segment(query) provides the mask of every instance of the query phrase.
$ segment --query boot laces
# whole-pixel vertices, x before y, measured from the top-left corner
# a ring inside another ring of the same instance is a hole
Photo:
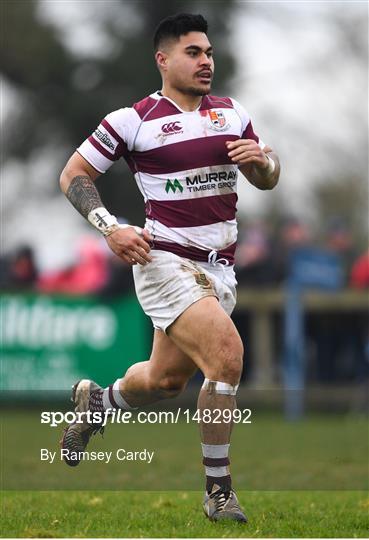
[[[228,490],[228,491],[217,490],[217,491],[211,494],[210,498],[214,500],[216,511],[222,511],[228,501],[232,496],[232,491]]]

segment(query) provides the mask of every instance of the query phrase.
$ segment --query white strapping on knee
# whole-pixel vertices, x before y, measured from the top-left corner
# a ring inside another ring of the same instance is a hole
[[[202,449],[202,453],[204,457],[213,458],[224,458],[228,457],[229,450],[230,444],[224,444],[214,445],[201,443]]]
[[[202,387],[204,389],[208,389],[213,388],[215,393],[225,395],[236,395],[239,385],[232,385],[228,383],[217,381],[212,381],[206,378],[205,377]]]

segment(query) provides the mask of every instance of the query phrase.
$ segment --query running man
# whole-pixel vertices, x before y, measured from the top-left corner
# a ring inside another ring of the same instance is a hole
[[[154,328],[153,350],[149,360],[132,365],[123,377],[104,389],[91,380],[81,380],[74,386],[73,397],[78,412],[101,411],[114,408],[131,410],[181,393],[198,368],[206,377],[197,399],[200,413],[206,409],[233,410],[243,362],[243,345],[230,316],[236,302],[236,283],[233,265],[237,234],[236,211],[238,169],[257,189],[272,189],[278,182],[280,168],[277,155],[259,139],[244,108],[234,98],[210,96],[214,67],[212,47],[207,36],[208,24],[201,15],[179,14],[167,18],[159,24],[154,37],[155,60],[162,77],[162,89],[133,105],[108,114],[93,133],[70,158],[61,175],[61,189],[75,208],[104,235],[111,250],[132,266],[137,296],[145,312],[152,320]],[[212,520],[230,519],[243,522],[248,521],[239,504],[231,483],[229,454],[231,423],[203,423],[199,424],[206,479],[204,512]],[[122,156],[128,164],[145,201],[146,213],[145,229],[129,226],[122,227],[103,205],[93,181]],[[61,443],[63,448],[78,452],[85,450],[90,438],[101,427],[86,423],[67,426]],[[66,459],[67,465],[76,466],[79,459]]]

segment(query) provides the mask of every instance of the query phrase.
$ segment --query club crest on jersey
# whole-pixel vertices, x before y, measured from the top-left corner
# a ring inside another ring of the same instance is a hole
[[[217,131],[224,131],[228,129],[230,125],[226,120],[224,113],[220,110],[208,110],[208,115],[210,119],[211,125],[210,123],[210,128],[213,129]]]

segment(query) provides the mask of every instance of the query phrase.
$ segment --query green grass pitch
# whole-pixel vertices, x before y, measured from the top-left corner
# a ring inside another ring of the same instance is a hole
[[[40,424],[39,411],[4,411],[2,422],[2,537],[295,537],[367,537],[369,532],[368,459],[368,424],[366,420],[342,415],[314,415],[299,423],[286,423],[280,415],[253,414],[252,425],[235,426],[232,441],[232,474],[239,499],[249,518],[248,525],[210,522],[202,514],[203,478],[197,425],[181,423],[177,425],[109,426],[104,437],[96,436],[90,443],[90,450],[113,450],[120,447],[132,449],[151,448],[156,452],[153,462],[132,464],[113,462],[109,464],[85,462],[75,469],[66,467],[61,461],[49,464],[40,461],[39,447],[56,449],[61,430]]]
[[[367,537],[369,529],[369,497],[363,492],[238,492],[239,497],[249,517],[249,523],[245,525],[230,523],[211,523],[201,514],[202,492],[135,492],[9,492],[4,495],[2,535],[8,537],[78,537],[295,537]]]

